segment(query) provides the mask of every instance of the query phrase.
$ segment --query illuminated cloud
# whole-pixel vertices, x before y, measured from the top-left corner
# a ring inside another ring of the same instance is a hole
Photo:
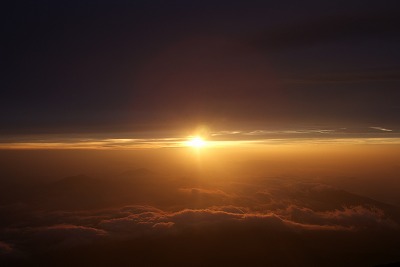
[[[187,194],[193,196],[215,197],[224,197],[228,198],[231,197],[231,196],[221,190],[215,189],[197,188],[180,188],[179,191],[185,194]]]
[[[160,223],[155,223],[152,227],[156,229],[163,229],[168,228],[166,229],[173,227],[174,225],[174,223],[172,222],[158,222]]]
[[[399,229],[399,225],[395,222],[387,217],[382,210],[375,208],[369,208],[362,206],[348,207],[338,210],[319,212],[306,208],[292,205],[283,212],[283,215],[290,220],[303,224],[313,225],[345,227],[345,228],[357,230],[388,228]]]
[[[333,187],[320,184],[299,183],[277,179],[270,181],[256,181],[246,186],[238,184],[235,193],[226,193],[220,190],[197,187],[178,188],[177,196],[195,194],[207,197],[217,196],[221,197],[217,203],[231,202],[237,204],[217,205],[200,208],[178,208],[174,205],[164,208],[160,208],[149,205],[130,205],[117,208],[62,211],[34,211],[25,221],[30,225],[39,225],[35,227],[13,227],[1,233],[9,240],[14,240],[16,248],[26,249],[26,245],[34,252],[42,253],[47,252],[55,253],[68,249],[78,248],[94,244],[108,246],[120,246],[118,242],[151,242],[162,240],[169,242],[178,239],[192,238],[192,234],[198,233],[206,240],[213,239],[212,233],[219,233],[223,240],[234,233],[239,234],[237,242],[242,242],[248,235],[273,237],[280,236],[275,242],[291,242],[292,238],[303,236],[309,238],[311,243],[322,242],[319,238],[320,234],[330,239],[331,234],[349,238],[360,235],[367,236],[369,232],[397,234],[400,228],[398,222],[390,218],[390,214],[380,208],[369,205],[366,198],[363,205],[341,206],[340,199],[334,203],[339,208],[327,209],[320,205],[318,209],[309,207],[322,196],[342,196],[344,202],[351,203],[351,195],[344,195]],[[15,245],[0,242],[0,248],[6,252]],[[258,245],[267,246],[268,242],[258,241]],[[362,198],[355,198],[356,202],[362,201]],[[189,247],[197,245],[190,242]],[[56,224],[61,221],[65,224]]]
[[[133,213],[128,216],[114,219],[103,220],[99,222],[99,227],[113,233],[119,234],[123,233],[135,236],[146,234],[151,234],[153,228],[166,230],[171,229],[176,230],[194,227],[201,227],[222,226],[226,224],[234,225],[244,227],[251,227],[251,225],[256,225],[270,231],[277,229],[284,231],[299,230],[358,231],[372,229],[399,229],[399,225],[387,217],[382,210],[360,206],[345,208],[338,210],[326,211],[322,212],[292,205],[288,209],[266,213],[259,213],[248,211],[241,207],[230,206],[212,207],[205,209],[186,209],[175,212],[169,212],[158,210],[158,212],[150,211],[141,211],[137,213]]]
[[[237,131],[222,131],[214,132],[209,135],[214,136],[220,136],[231,135],[235,135],[242,134],[242,131],[235,130]]]
[[[369,128],[374,129],[385,132],[392,132],[393,130],[388,129],[380,127],[371,127]]]

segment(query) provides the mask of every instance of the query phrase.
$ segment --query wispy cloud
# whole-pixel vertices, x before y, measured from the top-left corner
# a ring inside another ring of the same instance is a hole
[[[385,132],[392,132],[393,130],[388,129],[380,127],[371,127],[369,128],[374,129]]]

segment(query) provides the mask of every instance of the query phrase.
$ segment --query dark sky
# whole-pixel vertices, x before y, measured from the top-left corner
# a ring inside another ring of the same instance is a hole
[[[320,125],[328,127],[368,126],[395,127],[400,124],[400,4],[394,1],[143,1],[9,1],[1,7],[1,65],[0,130],[2,134],[95,133],[110,133],[132,131],[161,131],[187,128],[202,124],[221,129],[280,127],[284,128]]]

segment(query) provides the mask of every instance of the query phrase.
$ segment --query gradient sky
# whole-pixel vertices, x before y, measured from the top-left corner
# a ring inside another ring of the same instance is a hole
[[[1,17],[2,23],[1,68],[0,133],[6,136],[45,134],[77,134],[84,133],[112,135],[121,132],[156,132],[179,131],[205,125],[217,130],[254,129],[302,129],[306,127],[378,127],[394,130],[398,129],[400,117],[400,49],[399,4],[395,1],[293,1],[95,1],[20,1],[3,4]]]

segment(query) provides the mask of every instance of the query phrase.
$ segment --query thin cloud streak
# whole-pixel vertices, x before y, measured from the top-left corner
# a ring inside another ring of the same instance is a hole
[[[201,136],[206,142],[204,147],[221,147],[263,145],[306,144],[400,144],[400,135],[398,130],[374,126],[363,128],[313,128],[274,130],[256,129],[258,130],[241,130],[201,131],[197,134],[174,136],[170,133],[165,135],[165,137],[152,137],[151,132],[144,136],[139,136],[127,133],[121,136],[79,136],[70,138],[57,135],[16,137],[0,139],[0,149],[147,149],[170,148],[180,148],[188,146],[188,140],[197,136]],[[135,138],[128,138],[134,135],[138,136]]]
[[[106,150],[126,150],[149,149],[174,148],[182,148],[187,147],[186,143],[186,139],[178,139],[174,141],[166,141],[162,139],[159,140],[155,139],[150,141],[146,140],[134,140],[121,142],[117,140],[109,141],[111,140],[83,141],[47,142],[22,142],[4,143],[0,144],[0,150],[34,150],[38,149],[49,150],[81,150],[91,149]],[[239,140],[219,141],[207,141],[205,147],[213,148],[224,147],[241,147],[269,145],[296,145],[307,144],[346,145],[356,144],[395,145],[400,145],[400,138],[352,138],[346,137],[344,138],[300,138],[270,139]]]
[[[392,130],[380,127],[369,127],[372,129],[381,130],[379,131],[388,132],[392,132]]]

